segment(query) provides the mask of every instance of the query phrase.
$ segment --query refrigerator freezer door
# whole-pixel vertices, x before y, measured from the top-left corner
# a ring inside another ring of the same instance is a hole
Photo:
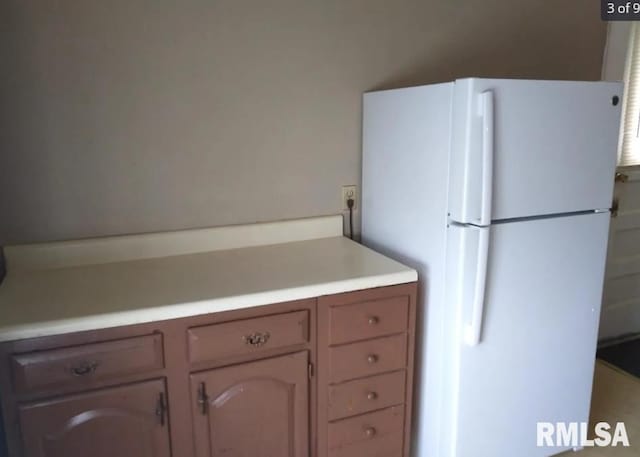
[[[453,305],[458,305],[457,341],[454,352],[452,402],[455,408],[451,453],[444,454],[459,457],[527,456],[536,457],[553,455],[567,448],[536,447],[537,422],[588,421],[609,222],[609,213],[587,214],[491,225],[481,337],[477,345],[468,345],[464,331],[472,320],[474,291],[476,287],[474,262],[459,252],[465,249],[477,252],[477,228],[450,226],[450,239],[459,240],[460,249],[453,247],[447,257],[460,264],[458,270],[448,279]],[[464,231],[474,231],[468,237]]]
[[[620,118],[620,103],[614,104],[613,97],[622,95],[621,83],[479,79],[456,80],[453,100],[449,194],[449,212],[453,221],[487,226],[488,221],[607,208],[611,206]]]

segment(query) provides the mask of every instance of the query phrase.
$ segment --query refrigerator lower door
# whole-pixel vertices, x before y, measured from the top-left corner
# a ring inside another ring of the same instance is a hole
[[[449,212],[452,219],[461,223],[487,225],[490,221],[609,208],[612,199],[621,106],[622,87],[621,83],[484,79],[470,78],[455,81],[452,111],[451,154],[449,189]]]
[[[485,457],[508,456],[536,457],[553,455],[571,447],[537,447],[537,422],[588,422],[609,223],[609,213],[587,214],[491,225],[485,275],[480,339],[468,341],[468,329],[473,320],[479,267],[476,256],[482,254],[480,232],[474,227],[450,227],[450,240],[459,240],[457,253],[455,245],[447,255],[452,263],[459,263],[458,273],[448,279],[453,307],[457,306],[457,331],[452,332],[457,340],[453,345],[452,403],[454,410],[450,455],[458,457]]]

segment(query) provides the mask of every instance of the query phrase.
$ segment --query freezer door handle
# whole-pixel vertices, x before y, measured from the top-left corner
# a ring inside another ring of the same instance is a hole
[[[475,346],[480,343],[484,310],[485,298],[485,290],[487,275],[490,231],[489,227],[476,227],[478,234],[478,242],[477,259],[475,267],[475,279],[472,300],[471,321],[464,330],[464,339],[466,344],[470,346]]]
[[[481,111],[482,121],[482,177],[480,218],[479,225],[485,226],[490,224],[491,220],[493,180],[494,140],[494,96],[493,91],[488,90],[481,93],[479,106]]]

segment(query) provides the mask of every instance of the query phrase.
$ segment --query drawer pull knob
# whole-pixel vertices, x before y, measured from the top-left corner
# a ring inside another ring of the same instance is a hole
[[[378,395],[376,392],[372,391],[370,392],[368,392],[367,397],[368,400],[373,400],[377,399]]]
[[[374,354],[370,354],[367,358],[367,360],[369,364],[373,364],[377,362],[378,360],[378,356]]]
[[[369,326],[370,325],[377,325],[379,322],[379,318],[376,316],[370,316],[368,319]]]
[[[256,332],[251,334],[243,336],[243,340],[245,341],[245,344],[255,347],[260,347],[266,344],[270,337],[270,332]]]
[[[90,362],[83,362],[77,366],[73,366],[70,370],[73,376],[77,376],[77,377],[89,375],[95,372],[98,366],[98,362],[92,361]]]
[[[365,429],[365,434],[369,437],[373,437],[375,436],[377,432],[375,428],[373,427],[369,427]]]

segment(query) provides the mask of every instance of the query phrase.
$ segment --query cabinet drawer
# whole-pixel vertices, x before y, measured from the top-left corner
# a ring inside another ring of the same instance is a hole
[[[309,341],[309,314],[307,310],[286,313],[192,328],[188,329],[189,361],[195,363],[248,354],[274,349],[305,344]]]
[[[335,383],[347,380],[400,369],[405,367],[407,358],[407,333],[393,336],[380,338],[329,348],[330,366],[331,371],[330,376],[331,382]]]
[[[409,296],[405,295],[334,307],[330,307],[330,344],[339,344],[403,332],[407,329],[408,323]]]
[[[27,392],[64,387],[82,387],[113,378],[164,368],[164,361],[161,334],[144,336],[124,339],[21,354],[11,355],[11,362],[14,387],[17,392]]]
[[[383,410],[339,421],[329,424],[328,435],[329,457],[389,457],[402,455],[404,430],[404,406],[400,405]]]
[[[334,420],[370,411],[404,403],[405,399],[405,384],[406,372],[403,370],[391,373],[379,375],[335,385],[329,387],[329,420]]]

